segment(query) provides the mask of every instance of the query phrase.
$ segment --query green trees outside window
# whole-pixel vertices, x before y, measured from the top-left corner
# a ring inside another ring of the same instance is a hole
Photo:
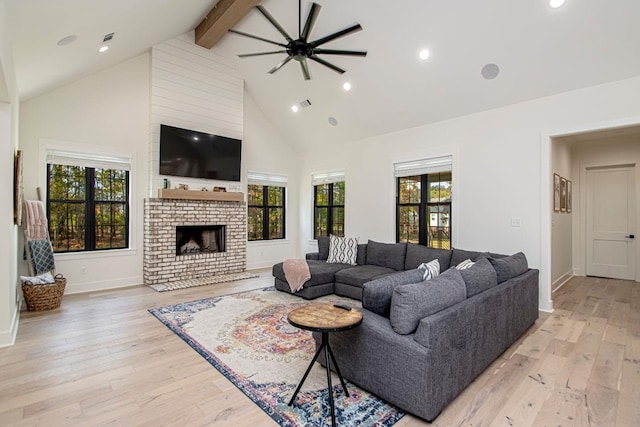
[[[127,248],[129,232],[129,172],[123,170],[105,169],[75,166],[47,164],[47,211],[50,237],[54,252],[69,252]]]
[[[344,221],[345,199],[345,181],[333,183],[323,184],[314,186],[314,238],[321,236],[328,236],[332,234],[336,236],[344,236]]]
[[[397,242],[410,242],[436,248],[451,249],[451,209],[452,177],[451,172],[436,173],[397,178]]]
[[[285,239],[285,188],[277,186],[268,186],[248,184],[248,241],[281,239]]]

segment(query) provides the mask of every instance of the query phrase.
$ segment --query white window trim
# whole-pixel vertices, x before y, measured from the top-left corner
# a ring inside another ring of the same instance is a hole
[[[38,189],[43,200],[46,201],[48,153],[72,153],[77,159],[85,155],[90,159],[114,159],[121,162],[125,159],[129,160],[129,185],[129,239],[128,248],[70,252],[55,254],[56,257],[62,256],[66,258],[80,259],[90,254],[98,254],[102,255],[114,252],[113,256],[135,255],[137,250],[136,242],[139,231],[137,226],[138,210],[138,201],[136,192],[137,182],[136,166],[137,158],[136,153],[127,153],[120,151],[107,149],[103,146],[42,138],[39,140],[38,153]]]
[[[288,175],[267,173],[248,171],[247,176],[247,180],[248,184],[253,185],[274,186],[283,187],[287,187],[288,181]]]
[[[394,164],[394,178],[402,177],[420,175],[451,171],[453,163],[453,155],[434,157],[408,161],[396,162]]]
[[[333,183],[345,181],[346,174],[344,170],[335,170],[337,171],[321,172],[312,173],[312,187],[317,185]]]

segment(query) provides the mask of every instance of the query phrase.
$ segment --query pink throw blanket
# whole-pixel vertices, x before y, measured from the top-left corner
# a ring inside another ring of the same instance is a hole
[[[24,230],[27,240],[49,240],[47,216],[45,212],[44,205],[41,201],[33,200],[25,200],[24,203],[25,218],[24,225],[25,229]]]
[[[304,284],[309,280],[311,276],[308,264],[305,259],[286,259],[283,263],[283,268],[284,274],[292,292],[294,293],[302,288]]]

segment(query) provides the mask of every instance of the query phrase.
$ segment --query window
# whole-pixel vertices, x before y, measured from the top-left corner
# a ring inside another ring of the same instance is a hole
[[[328,236],[332,234],[336,236],[344,236],[345,187],[345,181],[321,184],[314,186],[314,238],[321,236]]]
[[[397,184],[396,215],[397,225],[396,236],[397,242],[410,242],[436,248],[451,249],[451,202],[452,186],[451,157],[445,157],[414,162],[396,163],[395,169]]]
[[[54,253],[129,248],[129,175],[130,159],[110,158],[89,154],[85,155],[47,150],[47,195],[46,202],[49,231]]]
[[[281,239],[285,239],[285,187],[253,184],[248,184],[248,241]]]

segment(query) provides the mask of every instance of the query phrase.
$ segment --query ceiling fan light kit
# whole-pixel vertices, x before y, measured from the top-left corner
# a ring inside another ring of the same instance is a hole
[[[313,2],[303,28],[301,13],[301,0],[299,0],[299,25],[298,38],[294,40],[263,6],[257,4],[256,9],[271,23],[286,40],[286,44],[278,42],[236,30],[230,29],[232,33],[251,38],[279,46],[282,50],[237,55],[241,58],[286,53],[287,57],[268,72],[272,75],[293,59],[299,63],[305,80],[311,80],[307,59],[314,61],[342,75],[345,70],[319,57],[318,55],[367,56],[367,51],[337,50],[319,48],[324,44],[362,29],[359,23],[314,41],[309,41],[309,36],[320,12],[321,6]]]

